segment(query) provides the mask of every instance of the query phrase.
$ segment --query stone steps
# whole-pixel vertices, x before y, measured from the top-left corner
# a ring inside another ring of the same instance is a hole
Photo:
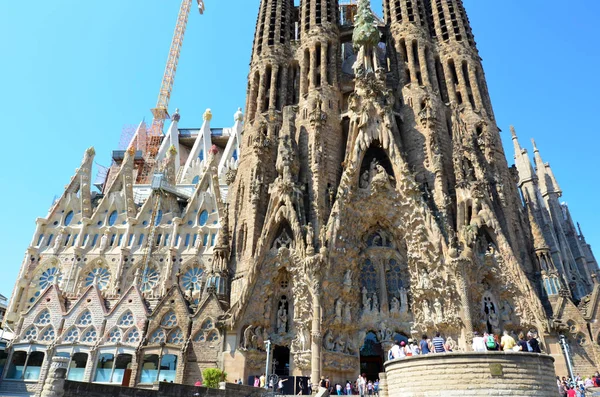
[[[0,396],[5,397],[33,397],[35,393],[30,393],[27,389],[27,385],[23,382],[4,381],[0,383]]]

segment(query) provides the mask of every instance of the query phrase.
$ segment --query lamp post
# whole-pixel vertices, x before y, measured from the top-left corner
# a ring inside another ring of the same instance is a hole
[[[272,342],[270,338],[265,342],[267,353],[266,367],[265,376],[265,380],[266,378],[265,384],[265,388],[268,388],[269,381],[268,381],[270,374],[271,354],[271,348]]]
[[[560,344],[566,359],[568,369],[570,376],[571,379],[574,380],[573,370],[571,362],[570,351],[569,345],[565,337],[562,333],[559,337],[559,342]]]

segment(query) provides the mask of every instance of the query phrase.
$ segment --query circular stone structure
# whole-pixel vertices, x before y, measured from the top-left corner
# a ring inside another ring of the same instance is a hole
[[[534,353],[510,352],[489,352],[483,353],[465,352],[431,354],[392,360],[385,363],[387,382],[387,397],[427,397],[470,396],[519,396],[554,397],[558,395],[555,377],[554,360],[551,356]]]

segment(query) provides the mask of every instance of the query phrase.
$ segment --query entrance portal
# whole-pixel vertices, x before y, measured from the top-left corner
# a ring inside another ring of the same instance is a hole
[[[273,366],[275,374],[279,376],[289,376],[290,370],[289,372],[290,349],[285,346],[275,346],[273,353]]]
[[[378,339],[377,335],[371,331],[367,333],[364,343],[360,350],[360,374],[366,374],[367,381],[369,380],[374,381],[379,378],[379,373],[383,371],[383,362],[384,354],[382,346]]]

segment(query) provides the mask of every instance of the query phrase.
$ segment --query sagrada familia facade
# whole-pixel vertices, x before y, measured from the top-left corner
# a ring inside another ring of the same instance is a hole
[[[457,350],[469,350],[473,332],[536,332],[546,353],[555,355],[558,374],[566,374],[566,363],[557,339],[562,334],[568,339],[575,370],[585,376],[598,369],[600,346],[598,263],[560,198],[562,193],[550,167],[534,148],[534,164],[512,128],[516,166],[508,167],[478,51],[462,0],[383,0],[384,19],[374,16],[366,0],[344,5],[332,0],[261,0],[248,79],[246,113],[236,112],[233,128],[210,128],[211,113],[206,111],[201,129],[179,129],[177,113],[155,157],[156,165],[151,183],[139,183],[138,153],[133,143],[128,150],[113,153],[114,164],[98,193],[92,192],[91,171],[95,150],[88,149],[80,166],[45,218],[39,218],[8,308],[7,323],[18,336],[0,356],[1,390],[40,390],[53,355],[70,357],[69,380],[149,387],[156,381],[194,384],[204,368],[221,367],[233,378],[247,379],[265,372],[266,341],[270,339],[276,374],[318,378],[324,374],[336,381],[355,378],[360,370],[373,378],[381,371],[385,352],[393,342],[440,331]]]

